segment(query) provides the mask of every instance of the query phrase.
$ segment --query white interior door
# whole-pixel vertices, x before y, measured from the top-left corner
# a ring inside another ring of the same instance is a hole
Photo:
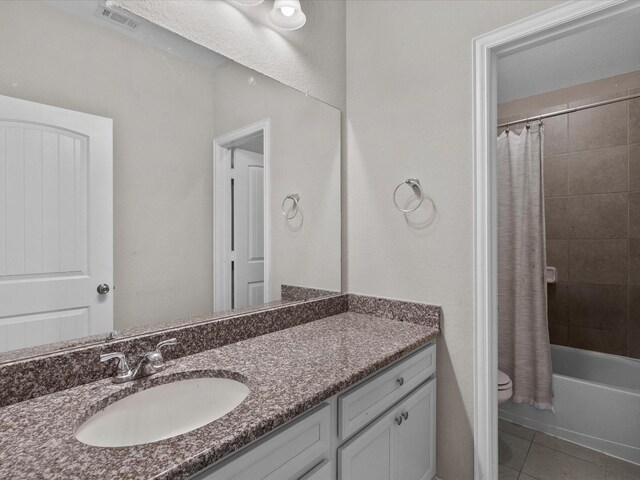
[[[4,96],[0,96],[0,352],[107,332],[113,329],[113,290],[112,133],[112,119],[95,116]],[[99,295],[97,286],[107,284],[110,291]]]
[[[236,148],[233,153],[233,166],[232,170],[233,184],[232,192],[233,200],[232,204],[233,233],[232,246],[234,262],[233,267],[234,308],[260,304],[264,303],[264,180],[263,155]]]

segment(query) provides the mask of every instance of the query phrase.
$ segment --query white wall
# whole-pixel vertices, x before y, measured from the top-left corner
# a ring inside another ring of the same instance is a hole
[[[335,108],[303,94],[234,62],[227,62],[215,70],[213,78],[214,100],[214,112],[225,112],[214,116],[214,136],[218,137],[269,117],[271,126],[270,189],[271,252],[271,299],[279,299],[281,283],[339,291],[341,287],[341,261],[340,150],[341,112]],[[304,222],[299,229],[299,216],[287,223],[281,212],[282,201],[288,193],[300,193],[300,210],[304,216]]]
[[[472,38],[560,3],[556,1],[509,1],[479,2],[361,0],[347,2],[347,221],[348,291],[440,304],[444,311],[444,337],[438,342],[438,476],[444,480],[464,480],[473,478],[473,433],[472,204],[472,144],[471,125],[472,103]],[[410,176],[417,176],[437,206],[436,219],[425,229],[412,228],[393,206],[391,195],[395,185]]]
[[[240,7],[221,0],[113,0],[115,4],[247,66],[319,99],[343,109],[345,104],[345,0],[301,0],[302,7],[307,17],[307,22],[303,29],[295,31],[282,31],[274,27],[267,18],[274,1],[268,0],[256,7]]]

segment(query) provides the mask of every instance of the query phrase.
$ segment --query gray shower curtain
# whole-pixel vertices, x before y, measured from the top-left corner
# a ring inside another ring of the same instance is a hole
[[[543,166],[543,126],[530,126],[519,133],[513,131],[500,133],[497,143],[498,203],[498,313],[499,335],[499,369],[511,377],[513,384],[513,401],[548,409],[552,409],[552,376],[550,346],[547,316],[547,302],[545,273],[546,263],[544,217]]]

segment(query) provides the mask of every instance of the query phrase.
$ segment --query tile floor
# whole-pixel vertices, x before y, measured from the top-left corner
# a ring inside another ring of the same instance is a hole
[[[499,420],[499,480],[640,480],[640,466],[619,460],[599,452],[510,422]]]

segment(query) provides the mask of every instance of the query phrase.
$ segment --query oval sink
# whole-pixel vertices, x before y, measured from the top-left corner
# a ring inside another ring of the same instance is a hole
[[[178,381],[157,386],[135,393],[109,405],[92,416],[77,429],[75,437],[85,444],[102,447],[118,447],[138,445],[158,441],[189,432],[205,425],[223,416],[236,408],[248,395],[249,389],[246,385],[234,380],[223,378],[197,378]]]

